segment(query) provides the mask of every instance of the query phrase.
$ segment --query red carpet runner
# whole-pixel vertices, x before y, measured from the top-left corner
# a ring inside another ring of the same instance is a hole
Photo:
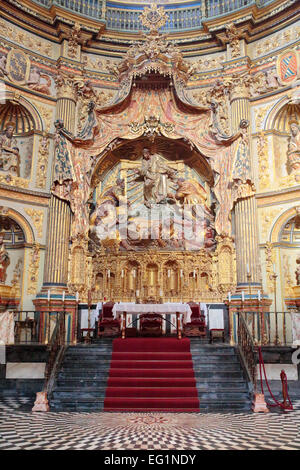
[[[199,403],[194,374],[192,358],[190,351],[190,341],[186,338],[179,340],[175,338],[129,338],[127,339],[114,339],[113,344],[113,349],[104,405],[104,411],[136,411],[199,412]]]

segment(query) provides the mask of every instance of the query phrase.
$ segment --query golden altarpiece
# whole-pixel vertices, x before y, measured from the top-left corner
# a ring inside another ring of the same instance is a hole
[[[67,25],[62,19],[61,36],[50,26],[47,38],[35,19],[30,33],[23,33],[21,18],[17,27],[7,18],[1,20],[0,77],[6,87],[4,103],[0,103],[1,149],[0,174],[1,198],[0,217],[12,228],[16,223],[23,235],[17,244],[8,244],[11,228],[4,237],[3,264],[9,277],[0,286],[5,292],[8,283],[20,308],[43,310],[62,308],[62,292],[66,297],[66,307],[70,310],[74,336],[77,298],[85,305],[90,290],[93,303],[105,301],[145,301],[150,298],[158,302],[195,301],[223,305],[231,292],[231,313],[240,306],[243,291],[249,308],[268,308],[277,295],[282,310],[299,307],[299,254],[291,256],[299,246],[299,129],[299,25],[289,17],[285,27],[286,10],[272,12],[271,6],[262,7],[264,14],[258,20],[265,37],[237,12],[232,24],[218,18],[185,34],[161,33],[168,23],[166,9],[152,5],[139,11],[144,33],[133,34],[94,28],[84,17],[80,26],[73,12]],[[274,270],[281,277],[274,289]],[[6,248],[12,261],[5,267]],[[30,10],[21,13],[27,25]],[[278,28],[273,25],[273,14],[278,16]],[[51,302],[46,298],[51,290]]]
[[[79,292],[81,298],[86,299],[90,289],[94,302],[106,300],[127,301],[154,299],[158,301],[184,301],[223,302],[229,291],[234,291],[236,284],[236,252],[231,233],[231,210],[238,199],[249,198],[254,192],[249,159],[248,122],[242,119],[235,132],[230,135],[224,133],[219,122],[218,110],[211,106],[199,106],[186,92],[186,84],[192,72],[191,67],[183,59],[179,49],[158,32],[158,28],[165,20],[162,14],[153,20],[145,8],[144,22],[151,31],[145,35],[145,42],[131,47],[115,71],[120,83],[120,90],[112,102],[102,105],[91,100],[88,104],[87,118],[79,135],[74,136],[63,127],[63,122],[57,122],[57,138],[55,172],[53,193],[56,197],[69,202],[73,214],[72,218],[68,284],[72,293]]]

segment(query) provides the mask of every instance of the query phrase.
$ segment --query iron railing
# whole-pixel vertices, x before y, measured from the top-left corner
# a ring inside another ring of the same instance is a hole
[[[45,372],[45,380],[44,387],[43,391],[47,393],[48,398],[52,390],[59,368],[61,362],[64,354],[65,348],[65,312],[59,312],[55,319],[55,324],[50,340],[48,344],[49,356]]]
[[[292,313],[287,311],[279,312],[248,311],[247,311],[244,311],[244,317],[252,336],[253,340],[256,345],[271,346],[291,346],[293,343],[293,324]]]
[[[134,6],[120,2],[108,2],[105,0],[32,0],[35,2],[49,8],[56,5],[84,16],[103,21],[105,21],[107,29],[134,32],[145,30],[145,27],[141,24],[140,16],[144,7],[149,5],[152,2],[144,2],[139,5],[135,4]],[[275,0],[200,0],[194,1],[187,5],[171,5],[162,3],[168,15],[168,19],[161,31],[178,31],[191,30],[200,27],[203,20],[220,16],[239,10],[252,5],[256,5],[260,7],[273,2]]]
[[[58,323],[62,321],[63,317],[65,322],[65,315],[69,312],[31,311],[14,311],[14,334],[15,344],[50,344],[54,333],[58,327]]]
[[[246,321],[243,312],[238,312],[237,343],[239,354],[241,358],[248,376],[248,378],[251,383],[253,387],[253,391],[256,391],[257,385],[257,355],[254,342]]]

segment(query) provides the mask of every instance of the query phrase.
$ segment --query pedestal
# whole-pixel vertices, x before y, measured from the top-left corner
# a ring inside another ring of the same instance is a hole
[[[264,394],[255,393],[254,396],[252,404],[252,411],[256,413],[257,412],[262,412],[267,413],[271,410],[269,410],[265,401],[265,399]]]
[[[62,301],[62,294],[52,294],[49,302],[47,298],[47,293],[42,291],[33,302],[35,306],[36,311],[40,312],[41,318],[39,332],[39,343],[46,343],[50,340],[49,335],[45,326],[46,316],[48,316],[48,312],[65,312],[66,322],[65,326],[66,336],[66,341],[70,343],[76,343],[77,341],[78,320],[76,299],[66,294],[64,304]]]
[[[47,397],[47,393],[45,392],[37,392],[36,396],[36,400],[32,409],[33,412],[39,411],[42,412],[49,412],[50,410],[50,409]]]

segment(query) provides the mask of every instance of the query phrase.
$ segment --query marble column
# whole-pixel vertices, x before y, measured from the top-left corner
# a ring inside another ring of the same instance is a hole
[[[237,261],[237,291],[254,289],[255,293],[261,288],[261,280],[258,239],[257,210],[255,195],[249,195],[251,196],[238,199],[235,204],[234,211],[235,237]],[[250,121],[249,84],[247,78],[243,77],[236,81],[236,85],[231,92],[231,115],[232,129],[235,133],[239,129],[240,121],[245,120]],[[253,182],[253,164],[251,156],[250,147],[249,149],[250,178]],[[248,266],[250,275],[247,277],[247,267]]]
[[[44,276],[44,284],[55,287],[66,286],[68,279],[68,266],[69,244],[71,221],[72,216],[69,202],[61,199],[52,194],[51,195],[49,214],[48,238]],[[73,78],[65,73],[60,72],[57,84],[57,96],[56,119],[62,120],[65,128],[70,132],[74,133],[76,106],[76,93]]]
[[[67,285],[68,267],[69,243],[71,219],[71,211],[68,203],[58,198],[54,195],[51,195],[49,214],[48,237],[44,275],[44,285],[56,287],[63,287]]]

